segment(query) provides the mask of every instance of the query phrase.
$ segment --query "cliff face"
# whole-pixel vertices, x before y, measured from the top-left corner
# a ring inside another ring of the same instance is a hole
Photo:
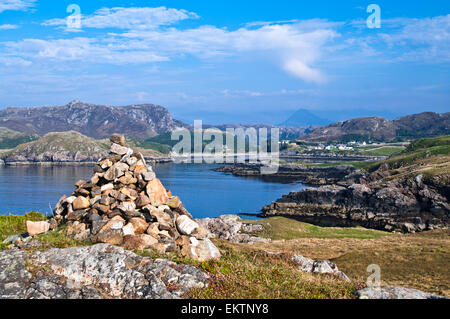
[[[450,210],[448,190],[423,180],[423,176],[419,175],[415,180],[405,180],[382,183],[355,184],[348,186],[340,186],[332,185],[322,186],[316,189],[307,189],[297,193],[292,193],[263,208],[263,217],[278,215],[293,217],[302,221],[325,226],[360,226],[388,231],[411,232],[429,230],[448,227],[450,223]]]
[[[74,101],[64,106],[52,106],[28,108],[7,108],[0,111],[0,125],[13,130],[33,134],[43,135],[50,132],[61,132],[71,130],[76,131],[93,138],[108,138],[111,134],[119,132],[134,138],[144,139],[173,130],[179,127],[186,127],[184,123],[174,120],[168,110],[161,106],[150,104],[123,106],[116,107],[110,106],[89,104],[78,101]]]

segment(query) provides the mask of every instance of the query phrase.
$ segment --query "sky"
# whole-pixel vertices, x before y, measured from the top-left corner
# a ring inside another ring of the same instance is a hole
[[[122,105],[152,103],[167,107],[176,118],[190,123],[199,118],[210,124],[237,123],[258,123],[277,124],[284,121],[298,109],[305,109],[330,120],[341,120],[352,117],[378,115],[389,118],[427,111],[448,112],[450,108],[450,6],[449,0],[417,1],[372,1],[279,0],[275,1],[249,0],[206,1],[194,0],[185,1],[47,0],[0,0],[0,107],[19,106],[65,105],[73,99],[95,104]],[[370,4],[376,4],[379,10],[367,12]],[[373,17],[378,14],[380,24],[376,27]]]

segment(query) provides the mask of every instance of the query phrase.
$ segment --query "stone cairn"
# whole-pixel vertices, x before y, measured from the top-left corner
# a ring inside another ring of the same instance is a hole
[[[203,226],[195,222],[178,197],[172,195],[170,191],[166,190],[151,168],[146,162],[142,154],[125,146],[125,139],[123,135],[114,134],[110,137],[111,145],[109,156],[98,161],[94,168],[94,173],[90,181],[79,180],[75,185],[77,188],[70,197],[63,196],[56,205],[50,222],[51,228],[55,229],[58,225],[68,223],[67,234],[77,240],[118,245],[131,250],[154,249],[162,253],[171,252],[176,252],[185,257],[201,261],[220,258],[220,252],[207,237],[207,232]]]

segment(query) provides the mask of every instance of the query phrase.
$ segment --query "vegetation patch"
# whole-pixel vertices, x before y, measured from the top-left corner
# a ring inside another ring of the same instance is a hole
[[[254,235],[275,240],[289,240],[299,238],[345,238],[368,239],[375,239],[384,236],[394,236],[390,233],[368,229],[361,227],[344,228],[338,227],[321,227],[301,222],[283,217],[272,217],[258,221],[245,221],[247,223],[264,225],[264,231],[254,234]]]
[[[414,236],[418,239],[410,243],[406,242],[399,247],[390,248],[388,244],[387,247],[370,250],[357,250],[346,254],[333,260],[339,267],[343,271],[350,277],[355,280],[363,280],[368,277],[367,269],[368,265],[375,264],[379,266],[381,270],[381,277],[382,285],[404,286],[421,290],[440,295],[450,296],[450,274],[448,270],[450,258],[450,249],[448,244],[448,240],[434,243],[427,240],[426,236],[422,236],[419,234]]]
[[[256,250],[244,245],[235,245],[225,242],[217,243],[223,257],[218,261],[212,261],[198,264],[200,268],[211,274],[208,288],[191,290],[185,297],[195,299],[347,299],[354,298],[352,293],[363,285],[352,282],[348,283],[334,277],[324,275],[305,273],[298,270],[291,260],[291,256],[282,254],[278,255]]]
[[[0,215],[0,244],[4,240],[9,236],[13,235],[22,234],[27,232],[26,222],[27,220],[34,221],[43,221],[49,218],[40,213],[33,211],[21,216],[19,215]]]

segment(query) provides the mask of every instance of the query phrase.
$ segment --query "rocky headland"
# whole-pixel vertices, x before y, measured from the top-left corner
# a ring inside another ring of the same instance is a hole
[[[371,172],[359,173],[357,179],[350,179],[346,177],[342,180],[315,188],[311,188],[288,194],[270,205],[263,207],[261,217],[276,216],[287,216],[306,222],[324,226],[361,226],[375,229],[408,233],[448,227],[450,222],[450,198],[449,173],[448,136],[440,139],[419,141],[413,144],[405,153],[384,162]],[[426,143],[434,145],[422,145]],[[433,157],[431,151],[435,153]]]
[[[269,179],[280,179],[295,180],[308,185],[347,184],[358,180],[362,175],[356,168],[350,165],[340,165],[328,167],[309,166],[298,164],[281,164],[276,171],[276,173],[268,175],[262,175],[261,170],[264,166],[264,164],[250,164],[236,164],[215,169],[215,171],[242,177],[263,177]]]
[[[100,159],[108,155],[109,149],[109,144],[107,140],[97,140],[84,135],[75,131],[68,131],[66,132],[55,132],[49,133],[34,141],[21,144],[9,151],[4,151],[1,155],[0,165],[16,166],[23,165],[90,165],[94,164]],[[165,163],[173,161],[171,157],[153,150],[139,149],[147,161],[153,163]]]

